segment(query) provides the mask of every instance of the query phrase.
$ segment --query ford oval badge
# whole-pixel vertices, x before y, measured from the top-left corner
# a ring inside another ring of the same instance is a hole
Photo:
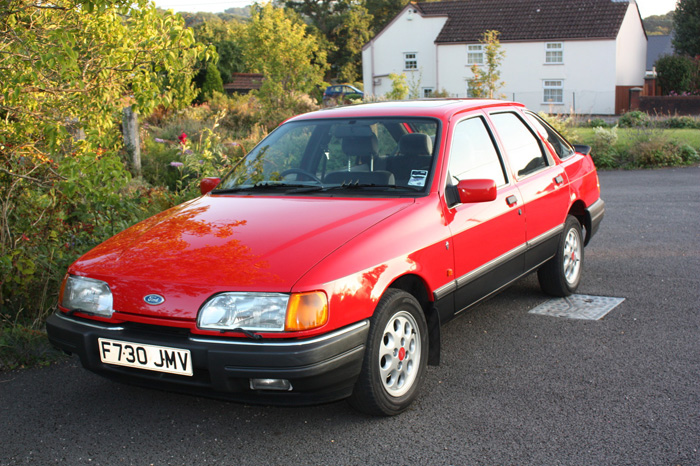
[[[157,305],[161,304],[165,301],[164,297],[161,296],[157,294],[149,294],[143,298],[144,302],[145,302],[150,305]]]

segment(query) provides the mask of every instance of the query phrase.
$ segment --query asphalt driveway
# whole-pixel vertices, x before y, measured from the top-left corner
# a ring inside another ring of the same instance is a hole
[[[249,406],[118,385],[83,370],[76,359],[46,368],[0,373],[0,465],[32,464],[103,465],[665,465],[700,466],[700,192],[700,167],[600,174],[607,212],[599,233],[586,250],[584,275],[579,293],[626,298],[624,302],[600,321],[584,321],[534,315],[527,312],[548,299],[539,290],[535,276],[530,276],[443,328],[443,360],[440,367],[429,367],[421,395],[408,412],[393,418],[371,418],[356,414],[343,402],[308,408],[280,408]]]

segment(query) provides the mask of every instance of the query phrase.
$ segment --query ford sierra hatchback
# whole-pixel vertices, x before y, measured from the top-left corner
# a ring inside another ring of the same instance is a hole
[[[352,406],[367,413],[387,416],[403,412],[416,397],[427,365],[439,363],[441,349],[440,326],[527,274],[536,271],[544,293],[561,297],[574,293],[582,278],[584,247],[598,229],[604,213],[596,171],[587,146],[572,146],[539,116],[516,103],[484,100],[436,100],[369,104],[318,111],[290,119],[265,138],[226,177],[202,180],[203,195],[133,226],[93,249],[69,267],[61,288],[57,312],[47,320],[49,340],[60,349],[78,355],[85,368],[109,378],[140,385],[254,403],[292,405],[313,404],[348,398]]]

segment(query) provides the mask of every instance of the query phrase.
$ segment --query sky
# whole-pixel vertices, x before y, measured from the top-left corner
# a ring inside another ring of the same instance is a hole
[[[166,9],[172,9],[176,11],[191,12],[205,11],[206,12],[223,12],[225,9],[233,7],[243,7],[254,2],[250,0],[203,0],[199,1],[193,0],[155,0],[155,4],[159,7]],[[637,0],[642,19],[652,15],[661,15],[675,9],[676,0]]]

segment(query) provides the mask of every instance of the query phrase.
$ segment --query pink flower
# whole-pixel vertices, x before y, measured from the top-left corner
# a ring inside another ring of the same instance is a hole
[[[180,144],[185,145],[187,141],[187,137],[186,133],[183,132],[179,137],[178,135],[178,139],[180,142]]]
[[[177,162],[175,161],[170,163],[170,166],[177,167],[182,167],[185,165],[181,162]]]

